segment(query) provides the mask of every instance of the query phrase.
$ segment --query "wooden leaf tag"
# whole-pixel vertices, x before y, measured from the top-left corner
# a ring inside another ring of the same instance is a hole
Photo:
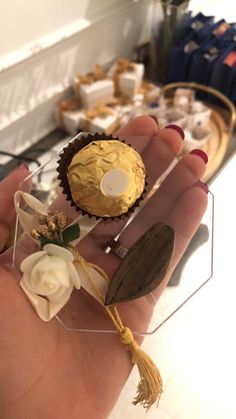
[[[119,267],[112,278],[105,299],[105,306],[138,298],[152,292],[161,282],[168,270],[173,253],[174,247],[174,232],[173,228],[163,223],[156,223],[130,248],[129,252],[122,261]]]

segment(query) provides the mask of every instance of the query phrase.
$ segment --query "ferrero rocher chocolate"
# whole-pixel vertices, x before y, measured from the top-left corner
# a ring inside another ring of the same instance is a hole
[[[107,141],[101,140],[93,141],[78,151],[73,157],[68,167],[67,177],[73,201],[79,208],[91,215],[102,217],[115,217],[127,213],[130,209],[140,197],[144,191],[146,174],[145,167],[140,155],[132,148],[119,140],[112,139]]]

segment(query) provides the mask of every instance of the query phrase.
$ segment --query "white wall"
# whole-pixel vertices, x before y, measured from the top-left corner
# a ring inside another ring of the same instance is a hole
[[[213,15],[218,19],[225,18],[228,22],[232,22],[236,20],[236,5],[235,0],[191,0],[190,3],[190,9],[195,11],[198,12],[202,11],[201,12],[207,15]]]
[[[147,33],[150,28],[150,0],[77,0],[78,4],[83,4],[83,15],[81,10],[80,19],[75,12],[77,3],[73,0],[31,0],[27,1],[35,6],[31,11],[31,18],[37,28],[33,28],[33,34],[26,28],[29,20],[29,10],[24,14],[19,8],[18,12],[22,19],[17,24],[17,17],[11,25],[5,21],[0,38],[6,55],[0,55],[0,150],[6,151],[13,150],[17,153],[21,151],[55,128],[54,110],[57,102],[70,91],[74,76],[79,72],[84,73],[91,70],[97,62],[104,66],[119,56],[132,57],[135,47],[144,39],[148,37]],[[37,13],[38,5],[45,4],[44,14],[46,19],[47,15],[45,11],[52,13],[52,3],[56,9],[56,2],[61,6],[61,13],[57,13],[57,19],[48,14],[48,20],[42,25],[36,23],[43,21],[43,14]],[[3,32],[7,33],[7,26],[12,28],[11,39],[4,41]],[[74,12],[66,13],[66,6],[71,3],[75,5]],[[0,20],[7,16],[6,5],[3,14],[0,15]],[[17,6],[27,0],[15,0]],[[62,16],[62,4],[64,5],[66,15]],[[14,4],[13,0],[8,0],[8,6]],[[17,34],[22,28],[22,33],[17,40]],[[8,11],[8,20],[13,19]],[[32,42],[29,47],[27,42]],[[4,159],[0,157],[0,163]]]
[[[128,0],[2,0],[0,10],[0,61],[7,55],[36,42],[41,38],[47,36],[65,28],[66,26],[75,24],[80,19],[86,19],[91,20],[96,14],[101,13],[118,3],[125,5]],[[230,21],[236,20],[236,7],[234,7],[234,0],[206,0],[191,0],[190,6],[193,10],[200,11],[207,14],[213,14],[219,17],[224,17]]]
[[[0,10],[0,58],[38,40],[40,38],[50,34],[64,27],[85,16],[89,0],[2,0]]]

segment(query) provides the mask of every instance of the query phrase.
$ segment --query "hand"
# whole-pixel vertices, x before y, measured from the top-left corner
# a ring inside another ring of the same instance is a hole
[[[119,395],[130,373],[132,366],[129,354],[119,340],[117,335],[82,333],[69,333],[54,319],[47,323],[43,322],[37,315],[19,286],[20,273],[12,269],[10,263],[12,250],[8,251],[0,256],[0,406],[2,419],[49,419],[81,418],[98,419],[107,418]],[[120,240],[127,249],[151,226],[165,217],[165,222],[175,229],[175,251],[170,270],[155,294],[159,297],[188,243],[198,227],[207,205],[207,194],[202,188],[196,185],[196,178],[201,178],[205,170],[205,163],[197,156],[189,155],[180,161],[145,207],[121,235]],[[177,154],[181,151],[182,143],[180,135],[172,129],[159,129],[151,117],[139,117],[120,130],[119,135],[144,136],[131,142],[141,154],[148,171],[149,188],[170,164],[169,158],[166,154],[167,147]],[[122,226],[121,222],[103,222],[79,243],[79,250],[84,258],[100,266],[111,276],[121,261],[115,254],[104,254],[104,247],[120,230]],[[84,321],[92,328],[104,327],[110,329],[112,325],[100,305],[84,292],[80,290],[74,293],[63,314],[68,324],[72,323],[80,328]],[[15,214],[13,203],[13,194],[28,173],[25,168],[19,168],[0,184],[0,247],[3,248],[10,230],[14,224]],[[152,307],[147,296],[134,301],[120,305],[119,309],[126,324],[132,328],[147,328],[152,312]],[[27,257],[30,249],[24,246],[21,250],[21,257]]]

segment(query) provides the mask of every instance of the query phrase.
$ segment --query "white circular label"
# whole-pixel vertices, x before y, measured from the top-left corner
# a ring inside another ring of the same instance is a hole
[[[101,190],[104,195],[110,196],[114,196],[114,197],[122,195],[126,189],[128,185],[129,180],[128,179],[128,175],[121,169],[112,169],[107,172],[106,172],[101,181],[100,186]]]

